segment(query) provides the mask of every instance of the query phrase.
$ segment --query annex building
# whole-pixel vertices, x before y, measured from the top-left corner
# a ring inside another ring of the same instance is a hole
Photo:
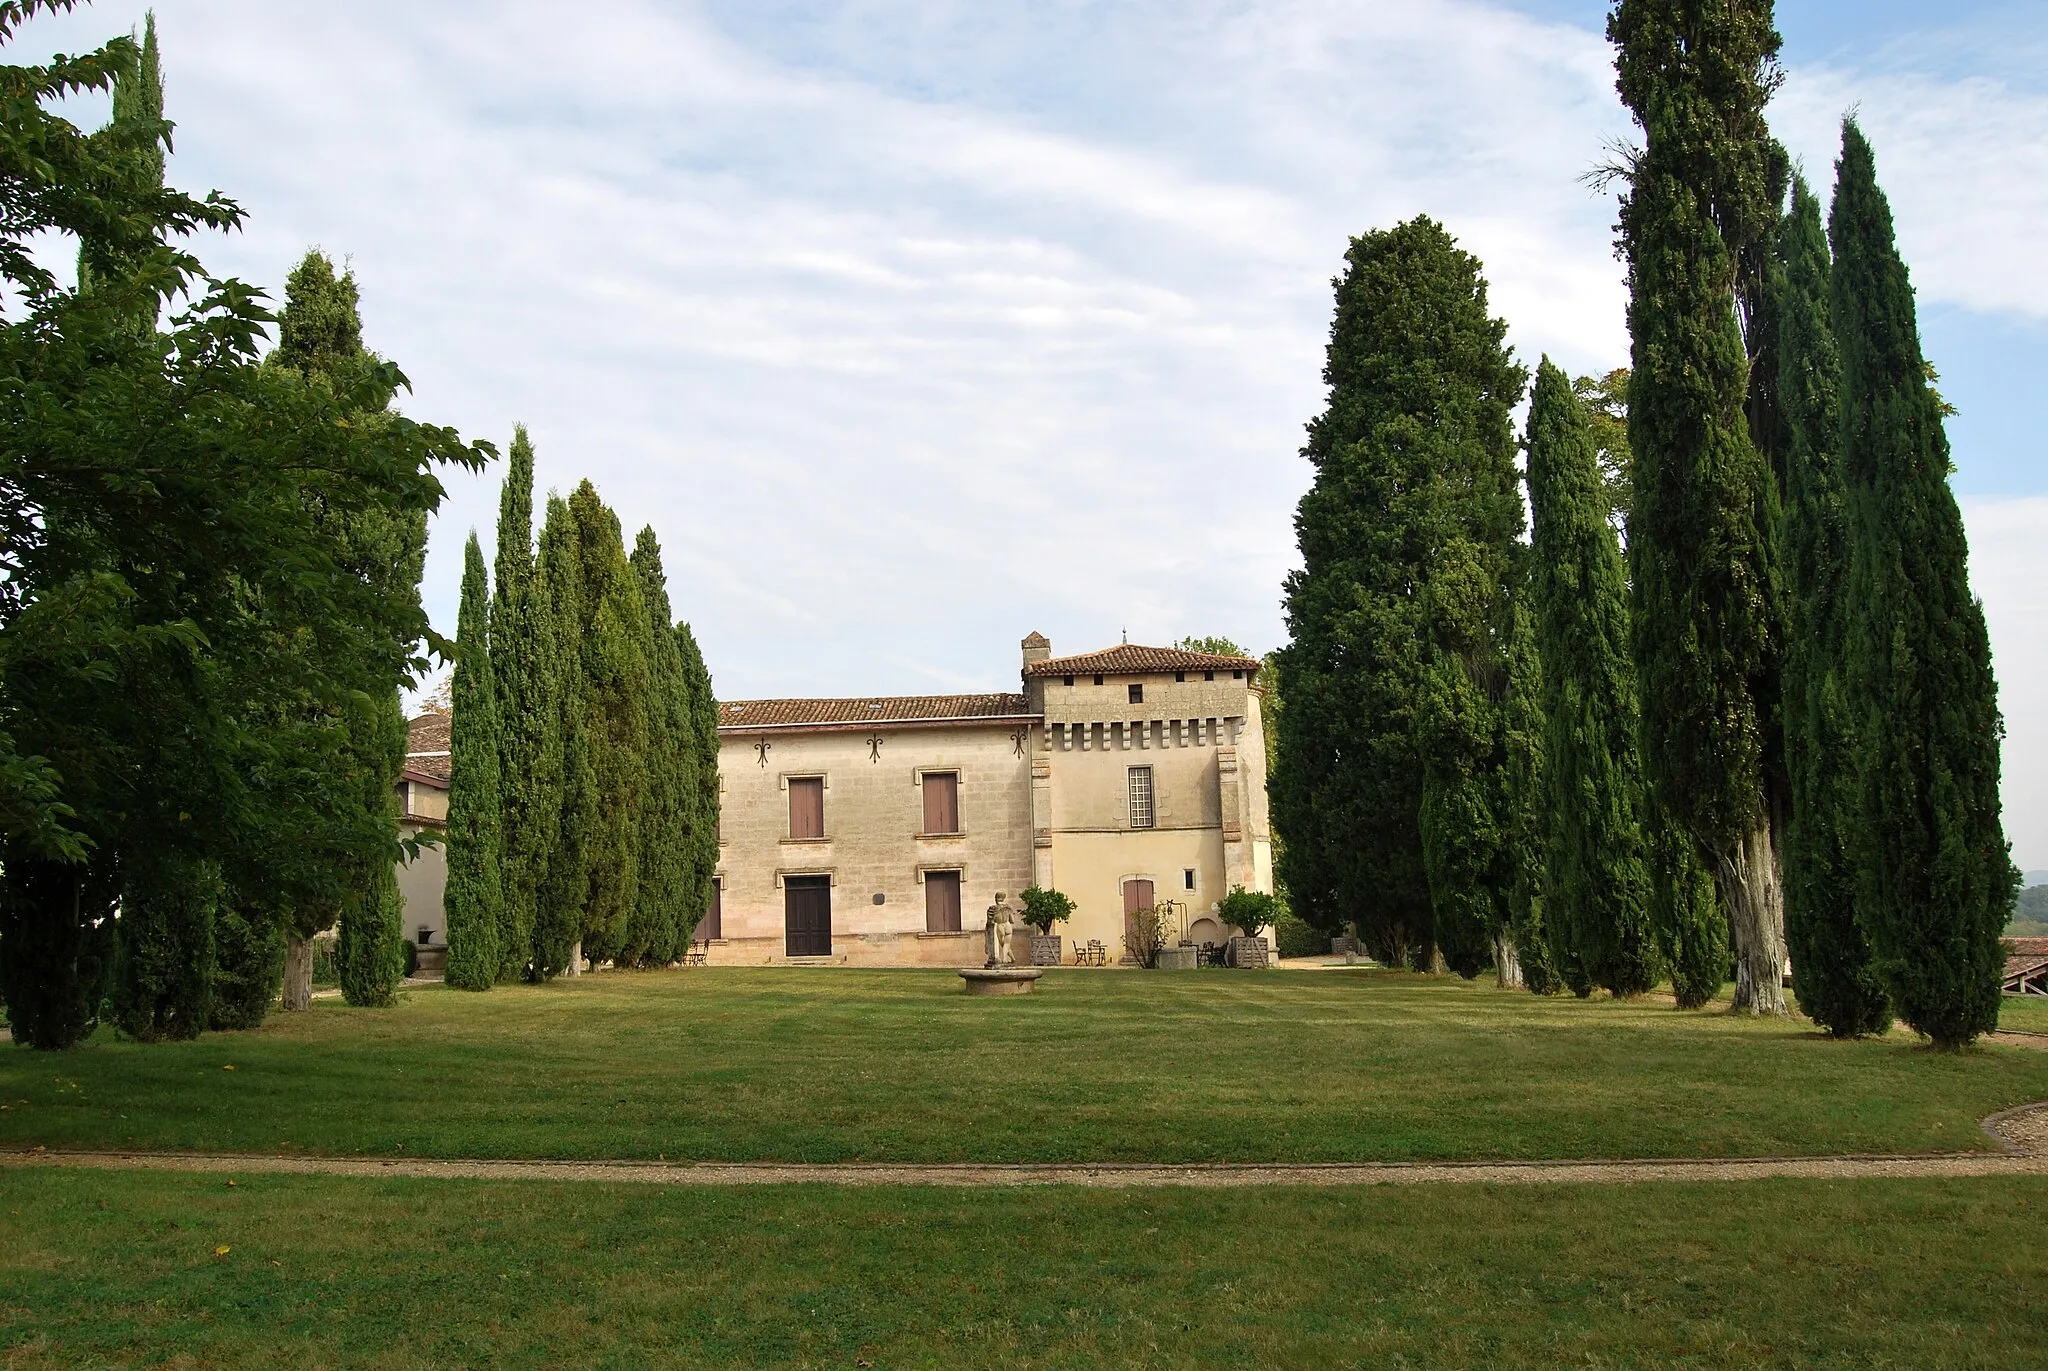
[[[721,830],[717,901],[698,931],[712,963],[979,964],[986,907],[1033,884],[1059,890],[1076,902],[1071,922],[1053,928],[1068,949],[1099,941],[1113,964],[1123,954],[1125,912],[1164,905],[1171,937],[1219,943],[1232,933],[1214,911],[1230,888],[1273,889],[1261,697],[1257,660],[1127,644],[1079,656],[1053,657],[1049,641],[1036,633],[1023,640],[1020,692],[976,695],[734,701],[720,705]]]

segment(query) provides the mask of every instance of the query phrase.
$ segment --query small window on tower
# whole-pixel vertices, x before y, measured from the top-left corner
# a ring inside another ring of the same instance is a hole
[[[1128,702],[1132,704],[1140,704],[1144,702],[1144,689],[1142,684],[1135,683],[1128,686]]]
[[[1064,686],[1070,687],[1074,685],[1074,677],[1070,675],[1065,675],[1062,679]]]
[[[1214,681],[1214,671],[1205,671],[1203,674],[1204,681]]]
[[[1196,871],[1192,869],[1184,869],[1184,889],[1193,892],[1196,888]]]
[[[1186,679],[1186,675],[1184,671],[1178,671],[1174,673],[1174,679],[1176,683],[1184,683]]]
[[[1104,683],[1104,677],[1100,674],[1095,674],[1092,678],[1092,684],[1099,686]]]

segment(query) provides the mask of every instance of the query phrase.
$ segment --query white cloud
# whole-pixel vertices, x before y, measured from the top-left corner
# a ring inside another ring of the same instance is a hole
[[[2004,819],[2015,862],[2024,870],[2048,868],[2048,733],[2048,496],[2006,499],[1965,499],[1962,506],[1970,542],[1972,584],[1983,604],[1990,635],[2006,731],[2003,778]]]
[[[1627,128],[1600,35],[1461,0],[1366,6],[1335,0],[989,7],[960,0],[855,0],[749,31],[755,11],[627,0],[569,11],[531,1],[326,6],[190,0],[160,13],[182,186],[225,189],[252,212],[248,232],[204,245],[209,263],[274,287],[309,243],[350,256],[363,284],[367,337],[414,377],[411,411],[504,442],[515,419],[533,427],[545,487],[591,476],[632,526],[651,521],[725,695],[1003,686],[1024,632],[1043,628],[1062,650],[1220,631],[1260,649],[1280,640],[1279,585],[1294,556],[1290,514],[1309,474],[1295,453],[1317,405],[1330,287],[1349,234],[1428,211],[1481,255],[1518,351],[1586,372],[1626,360],[1621,270],[1611,251],[1612,204],[1578,179]],[[1795,71],[1775,116],[1811,165],[1826,166],[1840,107],[1860,98],[1923,291],[1982,308],[2048,311],[2035,230],[2047,206],[2042,103],[1980,80],[1935,79],[1895,63],[1881,72]],[[435,532],[426,593],[437,623],[452,625],[463,533],[495,521],[496,474],[456,480]],[[26,47],[69,46],[140,20],[141,3],[105,4],[27,29]],[[2000,615],[2002,563],[1980,552],[1979,574],[2003,655],[2022,649]]]

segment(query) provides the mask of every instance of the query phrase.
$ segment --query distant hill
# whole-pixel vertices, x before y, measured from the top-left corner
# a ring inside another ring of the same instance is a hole
[[[2048,937],[2048,873],[2027,873],[2027,885],[2020,893],[2016,902],[2013,915],[2005,931],[2007,936]]]

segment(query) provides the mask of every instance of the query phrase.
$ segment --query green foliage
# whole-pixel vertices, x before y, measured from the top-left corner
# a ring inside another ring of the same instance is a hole
[[[1897,253],[1888,203],[1877,183],[1871,149],[1853,120],[1845,121],[1829,233],[1834,255],[1830,311],[1841,358],[1840,446],[1850,517],[1847,673],[1860,787],[1858,823],[1849,845],[1861,873],[1859,918],[1902,1019],[1946,1049],[1959,1046],[1996,1027],[2003,957],[1998,939],[2018,886],[2002,828],[1999,791],[2001,724],[1982,609],[1969,590],[1965,530],[1949,484],[1950,456],[1938,399],[1929,388],[1907,268]]]
[[[339,979],[345,1003],[360,1007],[388,1007],[395,1002],[398,983],[405,973],[407,940],[403,928],[402,904],[393,863],[387,860],[372,869],[362,890],[352,896],[341,912],[337,949]],[[395,828],[397,816],[394,806],[391,817]]]
[[[1628,649],[1627,583],[1589,425],[1565,375],[1545,358],[1538,371],[1528,422],[1528,488],[1533,517],[1532,600],[1541,670],[1544,775],[1547,795],[1545,909],[1553,929],[1593,982],[1622,997],[1644,993],[1658,982],[1660,970],[1650,916],[1650,880],[1642,823],[1642,787],[1636,740],[1637,698]]]
[[[468,538],[459,612],[458,655],[452,683],[451,772],[448,806],[448,849],[444,904],[448,943],[447,984],[459,989],[488,990],[498,977],[503,957],[499,939],[504,920],[500,735],[492,662],[488,648],[488,575],[475,532]]]
[[[210,1025],[216,956],[214,922],[223,891],[217,865],[187,853],[154,853],[147,867],[124,871],[124,888],[117,928],[117,955],[112,996],[115,1024],[128,1036],[146,1042],[195,1038]]]
[[[1647,782],[1661,807],[1709,857],[1735,921],[1739,959],[1738,1008],[1757,1013],[1782,1006],[1768,778],[1780,635],[1774,585],[1776,486],[1749,427],[1750,367],[1737,312],[1738,265],[1776,218],[1768,193],[1773,153],[1761,114],[1775,80],[1776,35],[1769,0],[1702,6],[1691,0],[1619,0],[1607,30],[1618,51],[1618,90],[1646,137],[1627,169],[1619,229],[1629,272],[1632,361],[1627,410],[1633,485],[1629,530],[1633,647],[1641,706],[1641,752]]]
[[[594,820],[585,840],[589,886],[581,927],[585,954],[595,963],[626,951],[629,926],[637,902],[643,810],[648,781],[648,750],[651,679],[647,645],[651,634],[639,581],[628,563],[616,514],[603,504],[587,479],[572,494],[567,505],[577,532],[581,603],[588,615],[587,630],[577,638],[585,683],[586,739],[596,798]]]
[[[244,1030],[260,1027],[277,997],[284,969],[285,936],[281,926],[268,910],[244,911],[224,904],[217,910],[213,925],[215,954],[209,1024],[212,1030]]]
[[[1651,882],[1651,915],[1662,959],[1670,978],[1678,1008],[1695,1009],[1709,1004],[1727,983],[1731,956],[1729,921],[1709,872],[1701,861],[1691,837],[1664,816],[1652,794],[1646,796],[1645,821]]]
[[[679,959],[697,915],[690,907],[692,858],[688,826],[696,803],[699,762],[690,712],[689,688],[676,635],[671,625],[671,609],[658,540],[651,525],[640,530],[630,561],[638,580],[650,630],[644,647],[649,663],[647,781],[641,817],[640,866],[636,901],[620,963],[665,966]]]
[[[490,652],[499,709],[504,918],[500,936],[500,979],[520,978],[534,960],[539,894],[547,877],[549,859],[560,838],[563,804],[563,663],[554,604],[543,592],[533,553],[533,449],[524,426],[515,429],[501,494],[490,632]]]
[[[1554,994],[1564,986],[1555,934],[1547,922],[1546,866],[1548,818],[1543,732],[1541,660],[1535,633],[1535,615],[1527,588],[1528,558],[1524,558],[1524,581],[1514,601],[1508,653],[1508,685],[1502,708],[1505,756],[1503,833],[1507,863],[1503,939],[1513,947],[1525,988],[1538,995]]]
[[[1264,930],[1275,925],[1283,909],[1281,901],[1273,893],[1248,890],[1242,886],[1233,886],[1228,894],[1218,902],[1218,912],[1227,924],[1237,927],[1247,937],[1257,937]]]
[[[1626,368],[1615,368],[1599,377],[1585,376],[1574,379],[1571,388],[1581,407],[1595,448],[1609,521],[1618,529],[1626,529],[1632,497],[1632,466],[1627,435],[1627,397],[1630,371]]]
[[[536,979],[547,979],[569,968],[573,949],[582,937],[590,886],[588,846],[597,821],[597,782],[592,767],[590,734],[591,694],[578,646],[585,618],[577,530],[566,501],[550,495],[538,550],[537,593],[541,613],[551,626],[545,635],[556,651],[548,671],[556,685],[553,694],[560,726],[561,775],[558,810],[535,907],[531,968]]]
[[[1778,397],[1786,420],[1785,505],[1781,534],[1787,632],[1784,665],[1785,754],[1791,799],[1782,848],[1786,929],[1799,1008],[1838,1038],[1885,1032],[1892,1022],[1891,1007],[1856,915],[1857,873],[1846,843],[1855,829],[1855,762],[1846,686],[1848,515],[1837,447],[1840,362],[1829,314],[1830,261],[1818,203],[1802,179],[1794,185],[1792,209],[1779,234]]]
[[[718,709],[711,678],[689,624],[678,622],[674,631],[682,678],[686,688],[690,754],[694,762],[695,791],[684,813],[689,862],[686,873],[686,922],[679,930],[680,940],[686,944],[700,919],[709,911],[714,894],[714,879],[718,858],[721,793],[718,766]]]
[[[1246,657],[1252,656],[1230,638],[1219,636],[1183,636],[1171,646],[1178,650],[1212,655]]]
[[[1331,944],[1330,936],[1283,910],[1276,918],[1274,924],[1275,950],[1278,957],[1295,958],[1327,955]]]
[[[1034,884],[1026,888],[1020,895],[1023,922],[1037,929],[1041,935],[1050,935],[1053,923],[1068,921],[1075,907],[1074,900],[1056,889],[1043,888]]]
[[[1335,930],[1355,921],[1375,957],[1391,963],[1428,958],[1442,936],[1462,955],[1480,940],[1481,872],[1495,869],[1488,831],[1469,846],[1452,840],[1461,817],[1491,812],[1503,755],[1495,716],[1506,676],[1500,667],[1507,620],[1503,585],[1522,511],[1514,482],[1511,413],[1525,382],[1504,344],[1505,326],[1489,315],[1479,264],[1431,220],[1420,219],[1353,239],[1340,280],[1325,371],[1330,400],[1303,449],[1316,473],[1295,520],[1304,564],[1285,587],[1291,641],[1278,657],[1287,692],[1269,791],[1281,844],[1280,877],[1298,914],[1316,927]],[[1425,784],[1431,788],[1437,871],[1431,873],[1423,838]]]
[[[0,998],[4,998],[11,1037],[17,1045],[46,1050],[67,1048],[91,1035],[98,1024],[114,961],[116,885],[104,869],[79,863],[10,855],[0,876]]]

